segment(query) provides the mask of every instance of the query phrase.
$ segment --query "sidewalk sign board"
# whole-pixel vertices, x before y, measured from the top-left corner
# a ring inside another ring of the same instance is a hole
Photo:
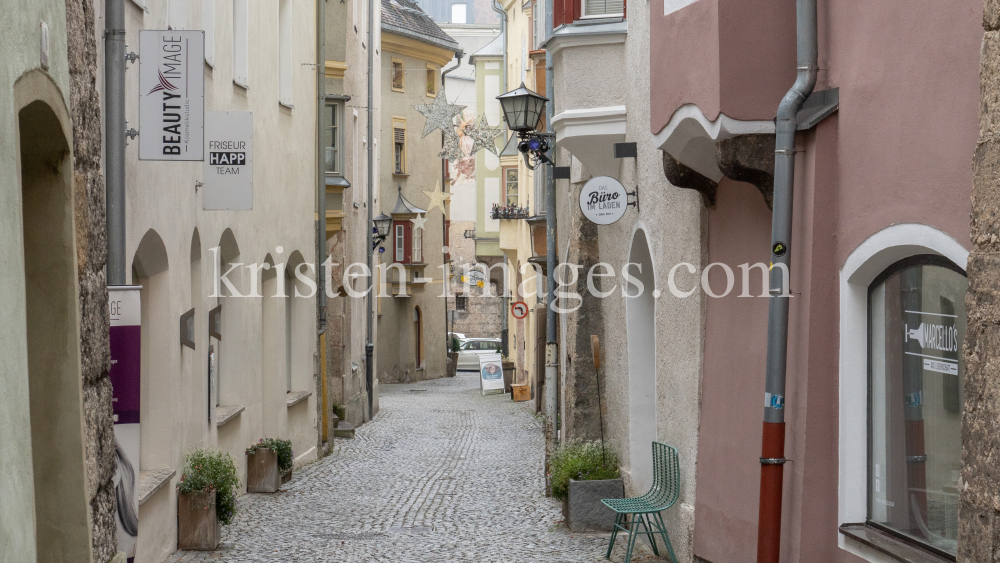
[[[501,354],[497,353],[479,355],[480,367],[481,391],[485,395],[486,391],[499,390],[502,394],[504,390],[504,383],[502,367],[502,359]]]
[[[140,439],[140,383],[141,331],[140,286],[109,286],[110,342],[111,365],[109,375],[113,390],[112,400],[117,467],[114,479],[118,508],[116,517],[118,549],[131,558],[135,556],[138,527],[138,490]]]

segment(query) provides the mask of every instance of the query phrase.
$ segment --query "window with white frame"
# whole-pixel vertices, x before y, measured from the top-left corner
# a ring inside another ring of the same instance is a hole
[[[249,31],[248,22],[249,12],[248,0],[233,0],[233,81],[244,88],[248,87],[248,67],[249,63],[248,56],[248,35]]]
[[[961,462],[961,421],[964,399],[962,346],[966,330],[965,296],[968,283],[965,274],[950,262],[938,256],[918,256],[896,263],[876,278],[869,288],[869,359],[868,490],[867,523],[951,557],[956,554]]]
[[[413,263],[422,263],[422,238],[423,228],[413,228],[411,237],[412,239],[412,249],[411,258]]]
[[[330,174],[343,175],[342,152],[342,133],[340,125],[341,107],[340,103],[330,103],[328,102],[326,106],[323,125],[324,129],[325,161],[325,173]]]
[[[278,63],[279,103],[291,107],[293,103],[292,58],[292,0],[279,0],[278,5]]]
[[[467,7],[465,3],[455,3],[451,5],[451,24],[463,24],[467,23]]]
[[[202,7],[202,26],[205,36],[205,62],[212,66],[215,64],[214,56],[215,36],[215,0],[203,0]]]
[[[624,16],[624,0],[582,0],[582,17],[587,18]]]
[[[395,262],[405,262],[405,229],[404,225],[395,225],[395,242],[394,246],[395,250]]]

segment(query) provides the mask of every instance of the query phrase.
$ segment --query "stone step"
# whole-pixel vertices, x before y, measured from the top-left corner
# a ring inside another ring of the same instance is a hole
[[[346,421],[340,421],[338,426],[334,430],[334,436],[338,438],[342,438],[353,439],[355,436],[355,427],[350,423]]]

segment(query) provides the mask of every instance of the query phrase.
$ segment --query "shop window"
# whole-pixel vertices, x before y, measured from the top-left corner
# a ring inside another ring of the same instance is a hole
[[[403,60],[392,59],[391,63],[392,75],[391,88],[393,91],[402,92],[404,91],[404,79],[405,73]]]
[[[957,547],[960,472],[961,468],[961,417],[964,403],[962,346],[966,329],[965,298],[967,279],[957,267],[938,257],[916,257],[896,264],[876,279],[869,289],[869,350],[868,523],[953,558]]]

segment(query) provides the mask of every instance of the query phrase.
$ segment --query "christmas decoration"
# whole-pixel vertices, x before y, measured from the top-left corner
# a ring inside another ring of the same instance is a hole
[[[414,225],[414,229],[425,229],[425,225],[427,221],[425,215],[418,215],[417,217],[410,220]]]
[[[487,149],[498,157],[500,156],[500,149],[496,147],[495,139],[503,134],[503,129],[499,127],[495,128],[490,127],[485,115],[482,115],[474,125],[466,127],[465,134],[469,137],[473,139],[474,143],[470,153],[474,154],[483,148]]]
[[[460,137],[454,132],[454,127],[449,131],[445,131],[445,137],[444,146],[438,156],[449,160],[453,162],[457,162],[466,156],[462,150]]]
[[[435,191],[422,191],[429,198],[427,210],[433,209],[435,207],[440,208],[442,212],[445,212],[444,206],[444,202],[450,199],[452,193],[444,192],[441,188],[440,180],[435,185]]]
[[[448,103],[446,94],[443,85],[441,90],[435,99],[433,103],[413,106],[415,110],[424,115],[426,119],[421,137],[425,137],[437,129],[449,134],[454,135],[454,117],[460,114],[467,107]]]

